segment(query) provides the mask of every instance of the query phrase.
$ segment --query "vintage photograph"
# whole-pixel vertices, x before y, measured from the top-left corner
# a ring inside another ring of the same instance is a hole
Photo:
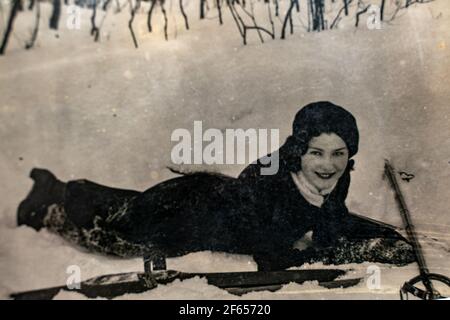
[[[438,300],[450,298],[450,80],[450,3],[445,0],[0,0],[0,201],[0,299],[29,300],[242,300]],[[199,311],[185,308],[179,314],[194,314]]]

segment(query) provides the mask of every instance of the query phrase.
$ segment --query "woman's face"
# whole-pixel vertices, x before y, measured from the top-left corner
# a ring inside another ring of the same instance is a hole
[[[320,191],[324,189],[329,189],[335,184],[345,171],[349,159],[347,145],[339,136],[334,133],[322,133],[320,136],[312,138],[309,143],[307,151],[301,158],[302,166],[302,170],[306,179]]]

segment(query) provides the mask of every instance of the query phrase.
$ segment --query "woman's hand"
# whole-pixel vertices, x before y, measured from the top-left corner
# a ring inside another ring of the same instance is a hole
[[[265,253],[255,254],[253,257],[258,267],[258,271],[269,271],[284,270],[291,267],[300,266],[307,262],[307,256],[302,253],[303,252],[296,249],[289,250],[279,251],[275,253]]]

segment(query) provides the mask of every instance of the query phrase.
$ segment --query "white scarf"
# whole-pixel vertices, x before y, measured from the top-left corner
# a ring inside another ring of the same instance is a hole
[[[333,190],[336,185],[336,182],[331,188],[325,189],[320,191],[307,180],[302,171],[300,171],[297,173],[290,172],[295,184],[303,197],[311,204],[315,206],[320,208],[324,201],[325,196],[329,194]]]

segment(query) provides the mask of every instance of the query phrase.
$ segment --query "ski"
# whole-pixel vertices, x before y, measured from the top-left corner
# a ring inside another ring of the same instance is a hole
[[[184,280],[196,277],[206,277],[208,284],[227,290],[230,294],[241,295],[249,292],[265,290],[276,291],[284,285],[292,282],[301,284],[307,281],[316,281],[325,288],[334,288],[354,286],[360,282],[361,278],[341,280],[335,280],[346,273],[346,271],[337,269],[314,269],[310,270],[259,271],[251,272],[231,272],[209,273],[188,273],[171,270],[162,270],[149,273],[135,272],[105,275],[92,278],[71,287],[75,289],[70,289],[66,286],[61,286],[49,288],[16,293],[11,294],[10,297],[16,300],[49,300],[53,298],[61,291],[77,292],[89,298],[104,298],[111,299],[126,294],[138,294],[155,288],[160,284],[167,284],[177,279]]]

